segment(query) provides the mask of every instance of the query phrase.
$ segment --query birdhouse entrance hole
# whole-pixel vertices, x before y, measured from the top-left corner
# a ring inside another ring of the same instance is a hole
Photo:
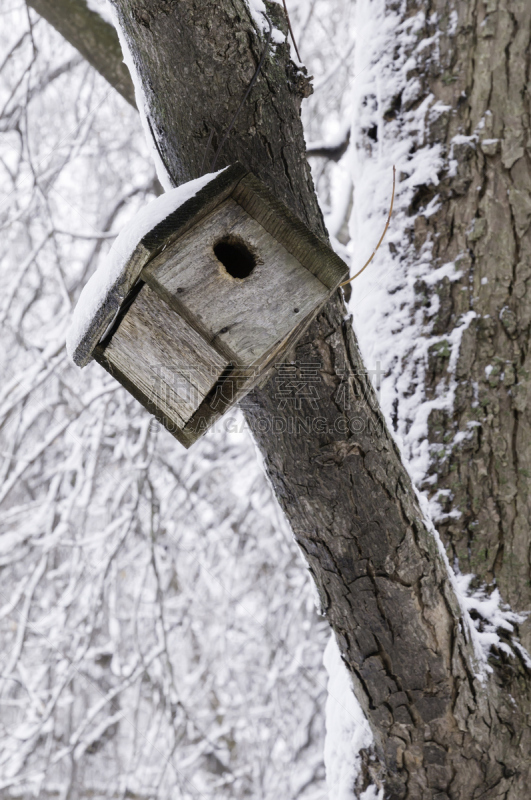
[[[256,265],[256,258],[247,246],[242,240],[231,237],[225,237],[214,245],[214,253],[218,259],[225,268],[229,275],[238,279],[243,279],[249,276]]]

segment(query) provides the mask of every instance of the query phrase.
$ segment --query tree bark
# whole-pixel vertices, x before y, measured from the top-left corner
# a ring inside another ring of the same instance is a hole
[[[279,374],[245,400],[245,413],[261,449],[275,491],[310,566],[326,614],[334,630],[356,692],[374,731],[378,763],[365,756],[362,790],[369,779],[385,786],[385,798],[524,798],[529,777],[528,676],[523,662],[493,659],[493,673],[482,683],[478,680],[466,621],[456,600],[445,563],[432,532],[426,526],[413,487],[380,412],[338,292],[298,344],[292,357],[299,371],[313,364],[318,379],[299,405],[279,403]],[[265,46],[242,0],[189,0],[185,2],[116,0],[114,4],[144,88],[150,120],[163,158],[177,184],[207,171],[232,116],[251,79]],[[287,45],[275,45],[266,57],[260,78],[220,153],[218,168],[238,160],[263,180],[318,236],[326,236],[306,160],[298,106],[308,91],[307,77],[290,62]],[[476,26],[473,1],[461,4],[464,38]],[[286,23],[278,3],[267,6],[273,24],[286,32]],[[459,202],[470,186],[467,171],[460,196],[455,184],[449,188],[448,200]],[[517,276],[505,286],[510,294],[525,285],[525,277]],[[441,77],[425,75],[425,90],[445,84]],[[452,40],[447,36],[449,62],[459,64]],[[463,57],[468,60],[468,81],[473,67],[470,47]],[[506,145],[520,151],[524,131],[517,142]],[[522,351],[514,356],[521,361],[526,339],[522,331]],[[514,432],[514,413],[506,430]],[[410,3],[406,15],[422,4]],[[445,224],[444,216],[428,224]],[[464,462],[464,472],[475,468]]]
[[[85,0],[27,0],[27,4],[52,25],[124,98],[127,102],[136,107],[133,84],[128,70],[124,63],[120,44],[115,29],[97,13],[89,8]]]

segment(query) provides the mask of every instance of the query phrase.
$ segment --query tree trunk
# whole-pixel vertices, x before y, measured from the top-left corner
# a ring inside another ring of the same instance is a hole
[[[378,406],[339,293],[322,312],[292,354],[300,376],[313,364],[317,378],[297,405],[279,403],[280,373],[246,399],[244,411],[261,449],[275,491],[308,562],[359,699],[373,728],[378,763],[365,756],[362,790],[369,780],[385,785],[385,798],[523,798],[529,778],[528,676],[523,660],[493,659],[493,672],[479,681],[469,626],[456,600],[446,564],[433,532],[426,525],[414,490]],[[177,184],[207,171],[232,116],[250,82],[265,46],[242,0],[188,0],[182,2],[114,0],[119,19],[143,85],[149,117],[163,160]],[[512,306],[525,287],[526,188],[520,184],[528,175],[523,153],[524,121],[507,138],[500,155],[463,156],[456,175],[450,178],[440,213],[417,224],[419,242],[430,224],[439,233],[437,258],[460,249],[468,233],[475,259],[501,219],[500,205],[509,222],[511,256],[499,233],[490,263],[493,277],[501,263],[525,263],[499,281],[507,296],[486,298],[485,310],[507,300],[509,312],[476,331],[473,343],[463,346],[461,404],[455,412],[466,416],[469,405],[466,371],[473,368],[479,375],[498,340],[521,370],[525,369],[528,318]],[[308,91],[308,78],[290,62],[286,44],[271,46],[258,81],[218,156],[218,168],[238,160],[260,177],[318,236],[326,236],[306,160],[298,107]],[[467,525],[480,517],[487,495],[501,509],[509,498],[515,510],[496,513],[508,521],[497,525],[481,577],[502,574],[503,550],[510,529],[512,552],[526,554],[525,566],[512,571],[516,579],[512,598],[528,600],[527,536],[522,502],[528,501],[522,485],[520,498],[513,490],[520,467],[513,450],[524,425],[525,396],[505,394],[503,402],[512,410],[501,423],[504,407],[500,399],[474,457],[452,455],[470,486],[461,496]],[[475,125],[486,101],[471,45],[454,52],[455,40],[442,34],[443,51],[457,77],[456,89],[436,73],[419,70],[424,92],[436,90],[457,108],[443,135],[450,140],[460,124]],[[481,458],[494,460],[500,447],[515,476],[510,488],[498,489],[502,464],[489,471],[478,492],[473,477]],[[473,2],[460,4],[461,37],[470,42],[496,22],[474,18]],[[499,12],[507,24],[504,54],[517,65],[517,46],[523,54],[525,43],[512,27],[510,12]],[[525,77],[501,98],[518,118]],[[457,554],[469,529],[447,525],[446,534]],[[267,7],[274,25],[287,32],[280,5]],[[472,238],[465,220],[478,212],[492,221],[474,226]],[[475,88],[469,103],[460,103],[460,81]],[[497,54],[497,39],[487,34],[478,47]],[[480,170],[487,192],[476,193],[473,170]],[[495,119],[492,135],[501,137],[503,124]],[[455,288],[450,302],[461,303],[463,296]],[[411,2],[406,17],[425,4]],[[505,171],[501,184],[497,168],[500,157]]]
[[[445,446],[431,466],[438,479],[434,493],[448,488],[453,494],[452,506],[462,514],[442,522],[441,531],[449,550],[458,560],[463,572],[474,572],[482,583],[496,584],[512,609],[524,611],[531,607],[529,520],[531,516],[531,408],[529,404],[531,365],[529,338],[531,327],[531,301],[529,291],[531,275],[531,165],[528,148],[531,140],[530,115],[531,6],[527,0],[489,0],[483,3],[461,3],[455,36],[449,35],[448,26],[440,25],[440,68],[418,72],[428,92],[448,108],[427,136],[441,143],[457,165],[455,175],[444,175],[439,187],[428,190],[444,199],[439,212],[430,217],[418,216],[415,235],[418,248],[429,238],[434,242],[433,256],[441,264],[455,259],[462,273],[461,280],[440,285],[441,309],[437,332],[450,336],[461,313],[473,310],[477,316],[464,335],[457,369],[458,387],[453,415],[434,413],[430,421],[430,442]],[[434,359],[427,391],[435,396],[447,373],[444,359]],[[451,445],[455,430],[466,430],[472,424],[474,435],[458,445]],[[526,647],[531,648],[531,627],[528,619],[520,629]]]

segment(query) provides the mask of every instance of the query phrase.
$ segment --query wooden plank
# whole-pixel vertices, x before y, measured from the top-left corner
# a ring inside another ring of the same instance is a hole
[[[235,187],[231,196],[257,221],[325,285],[330,289],[336,289],[348,276],[348,267],[330,247],[316,236],[280,201],[271,193],[263,183],[249,172]]]
[[[254,369],[236,367],[223,377],[180,433],[186,440],[184,446],[188,447],[196,441],[214,424],[218,421],[229,408],[243,400],[250,391],[258,386],[263,386],[272,376],[276,367],[280,364],[291,361],[293,354],[293,347],[307,329],[321,309],[317,308],[307,317],[272,351],[265,356],[261,364]]]
[[[74,353],[74,361],[79,366],[84,366],[90,362],[94,350],[115,318],[121,306],[137,281],[144,266],[152,258],[166,245],[186,232],[232,193],[237,184],[248,172],[239,164],[235,164],[223,171],[195,195],[158,224],[139,242],[114,283],[109,289],[94,317],[88,330]]]
[[[105,357],[105,349],[102,345],[98,345],[95,349],[93,355],[94,359],[138,401],[152,415],[185,447],[189,447],[195,440],[191,440],[182,427],[182,421],[179,419],[178,423],[168,417],[156,406],[148,395],[144,395],[141,390],[130,381],[117,367],[110,364]]]
[[[186,234],[149,263],[142,273],[142,278],[158,292],[163,293],[166,300],[190,321],[204,337],[237,365],[259,364],[268,352],[280,345],[293,328],[325,301],[329,295],[328,289],[255,220],[232,199],[228,199]],[[232,277],[214,254],[214,244],[227,235],[246,243],[256,258],[256,265],[249,277],[242,279]]]
[[[104,351],[107,364],[127,379],[178,428],[182,428],[195,412],[229,363],[158,296],[147,286],[143,286],[114,333]]]
[[[257,367],[227,369],[212,388],[199,408],[183,427],[180,419],[176,425],[175,420],[167,416],[160,408],[153,404],[151,397],[147,396],[116,367],[107,362],[104,347],[98,346],[94,352],[94,358],[117,380],[184,446],[188,448],[225,414],[228,409],[243,399],[249,391],[269,380],[276,366],[292,357],[291,348],[307,328],[320,309],[316,310],[300,323],[281,344],[278,348],[267,354],[263,362]]]
[[[142,240],[143,245],[153,253],[162,246],[166,246],[182,235],[231,195],[239,183],[248,173],[241,164],[236,163],[221,172],[198,192],[175,211],[155,226]]]

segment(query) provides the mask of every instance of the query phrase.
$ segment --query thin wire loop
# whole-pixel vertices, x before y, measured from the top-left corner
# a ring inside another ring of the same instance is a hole
[[[350,283],[362,273],[371,262],[382,242],[389,226],[393,208],[395,193],[396,171],[395,165],[393,167],[393,184],[392,195],[389,213],[385,227],[381,237],[375,249],[370,257],[363,267],[352,277],[340,284],[340,288]]]
[[[302,62],[292,28],[290,19],[286,3],[286,0],[283,0],[283,4],[286,15],[289,30],[291,37],[299,62]]]

